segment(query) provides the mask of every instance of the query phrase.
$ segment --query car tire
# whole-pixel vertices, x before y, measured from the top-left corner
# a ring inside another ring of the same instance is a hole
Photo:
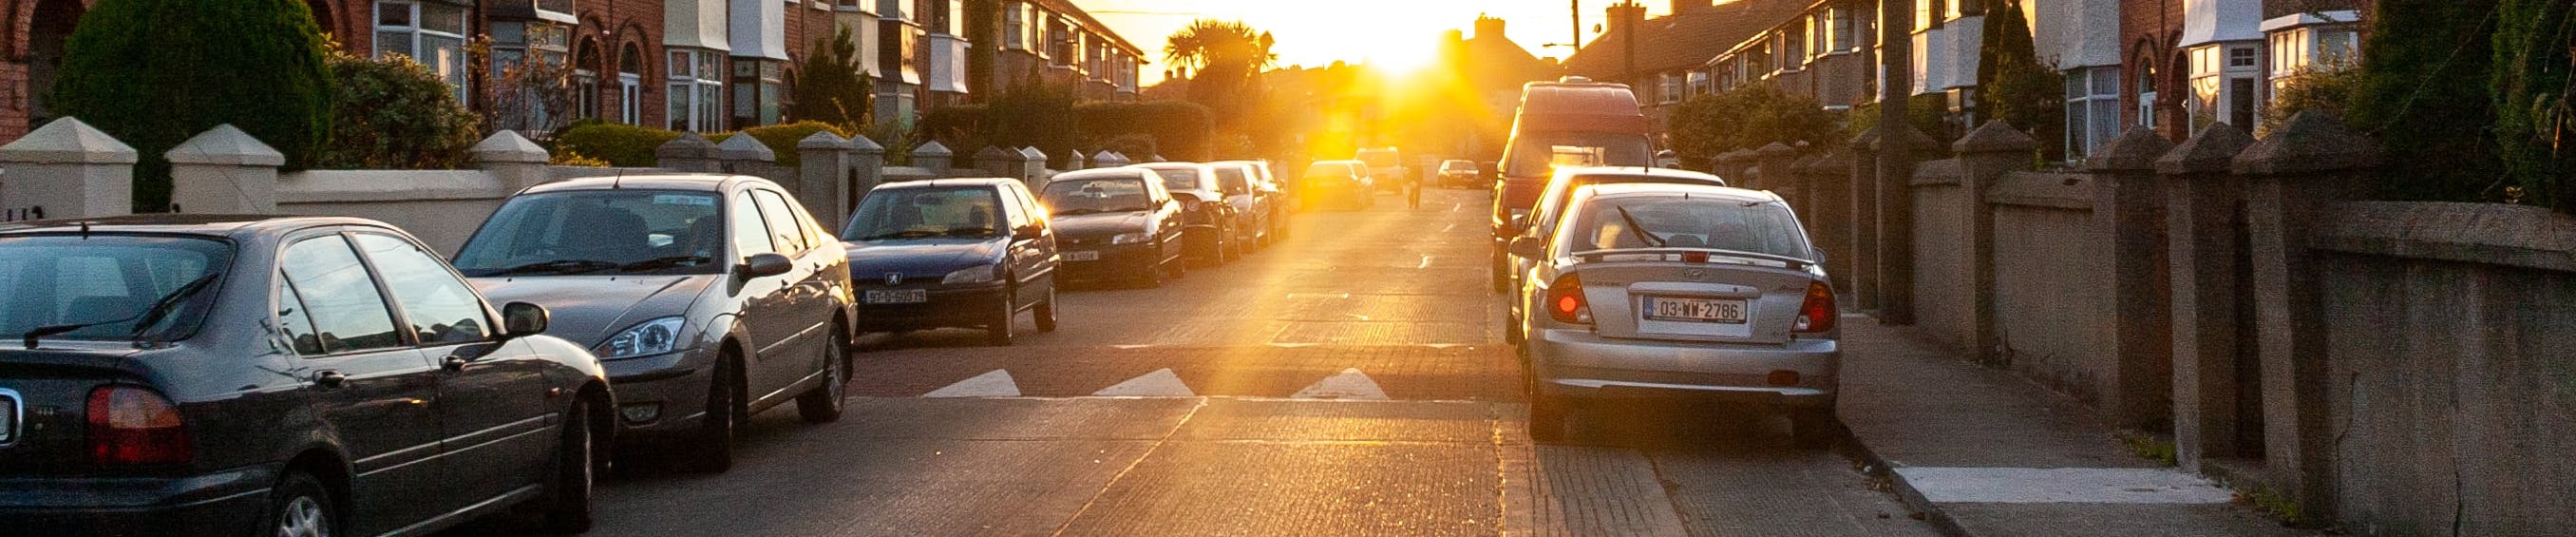
[[[589,531],[594,525],[594,490],[600,466],[589,401],[578,401],[566,410],[561,441],[557,449],[545,495],[540,531],[553,534],[577,534]]]
[[[1791,411],[1792,432],[1793,440],[1796,446],[1803,449],[1820,449],[1828,447],[1841,426],[1833,408],[1798,408]]]
[[[1569,402],[1563,397],[1544,394],[1534,389],[1530,395],[1528,419],[1528,435],[1533,442],[1544,443],[1555,443],[1565,440],[1567,431],[1567,418]]]
[[[728,352],[712,368],[703,421],[689,442],[680,462],[683,469],[701,473],[724,473],[732,466],[734,455],[733,441],[741,414],[741,391],[735,378],[740,359]]]
[[[1498,293],[1510,293],[1510,276],[1508,270],[1505,266],[1508,260],[1498,255],[1489,262],[1489,269],[1490,283],[1492,290]]]
[[[1011,346],[1015,338],[1014,332],[1017,314],[1015,288],[1005,287],[999,302],[998,311],[994,313],[998,318],[988,319],[986,341],[989,346]]]
[[[1057,328],[1057,291],[1051,284],[1048,289],[1046,298],[1033,311],[1037,327],[1040,332],[1054,332]]]
[[[824,383],[799,396],[796,402],[800,417],[808,423],[828,423],[838,421],[844,413],[846,384],[849,380],[849,362],[847,358],[847,339],[840,328],[835,327],[824,347],[822,359],[825,365],[825,378]]]
[[[320,537],[339,533],[341,513],[328,490],[315,478],[301,470],[290,470],[271,491],[267,516],[263,518],[265,527],[255,529],[251,534],[302,537]]]

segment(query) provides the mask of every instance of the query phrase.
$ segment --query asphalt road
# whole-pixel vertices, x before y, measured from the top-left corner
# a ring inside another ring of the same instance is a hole
[[[1835,451],[1794,449],[1785,419],[1722,408],[1677,407],[1587,408],[1569,445],[1532,446],[1525,435],[1521,373],[1497,332],[1503,312],[1484,284],[1486,194],[1476,190],[1433,190],[1418,211],[1387,194],[1369,211],[1300,213],[1290,238],[1231,265],[1199,268],[1160,289],[1081,289],[1064,292],[1060,331],[1040,335],[1025,316],[1016,347],[983,347],[979,332],[954,330],[868,336],[853,378],[851,415],[837,424],[805,426],[785,407],[754,418],[733,471],[713,476],[629,470],[604,481],[598,535],[1930,535],[1933,531]]]

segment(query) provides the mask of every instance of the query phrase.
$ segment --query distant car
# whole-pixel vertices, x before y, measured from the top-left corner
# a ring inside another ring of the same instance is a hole
[[[1221,191],[1237,218],[1235,238],[1240,250],[1245,251],[1271,243],[1274,226],[1270,197],[1258,185],[1257,176],[1247,166],[1231,163],[1217,163],[1211,165]]]
[[[1307,169],[1299,183],[1306,185],[1301,194],[1301,202],[1308,207],[1320,207],[1332,200],[1339,200],[1346,208],[1359,209],[1371,207],[1374,203],[1373,179],[1369,176],[1369,168],[1365,163],[1354,160],[1327,160],[1314,162]]]
[[[692,470],[720,472],[732,467],[736,434],[754,414],[793,401],[806,422],[835,422],[842,414],[853,318],[850,277],[844,247],[778,185],[752,176],[655,175],[569,180],[532,187],[507,199],[457,253],[456,264],[487,296],[544,305],[555,313],[550,334],[588,345],[602,359],[619,402],[620,441],[626,445],[681,448],[675,462]]]
[[[1787,411],[1800,446],[1823,446],[1834,426],[1840,361],[1835,297],[1808,237],[1786,203],[1772,193],[1715,186],[1647,183],[1595,185],[1575,189],[1560,222],[1547,237],[1519,237],[1510,246],[1517,255],[1541,260],[1524,286],[1527,340],[1521,344],[1531,373],[1530,435],[1548,442],[1562,437],[1571,399],[1615,400],[1662,397],[1705,399]]]
[[[1219,265],[1240,258],[1245,248],[1238,232],[1248,223],[1228,200],[1231,194],[1223,188],[1214,166],[1197,163],[1163,162],[1132,165],[1157,172],[1173,199],[1177,200],[1187,218],[1186,243],[1191,254],[1211,265]]]
[[[546,335],[548,311],[524,302],[493,308],[420,241],[384,223],[354,218],[153,215],[0,224],[0,385],[0,532],[15,535],[303,535],[429,532],[526,504],[542,509],[548,530],[578,532],[591,527],[592,486],[604,463],[616,405],[598,360],[580,346]]]
[[[1152,170],[1141,168],[1109,168],[1068,172],[1052,177],[1039,192],[1041,204],[1051,210],[1051,223],[1057,236],[1062,262],[1059,271],[1065,281],[1132,280],[1149,287],[1159,287],[1165,278],[1186,275],[1183,234],[1185,221],[1181,208],[1165,188],[1162,178]]]
[[[1265,160],[1220,161],[1219,165],[1229,164],[1242,166],[1253,179],[1253,183],[1269,214],[1269,241],[1274,243],[1287,237],[1290,228],[1289,219],[1292,213],[1293,191],[1285,180],[1275,175],[1270,163]]]
[[[1561,168],[1545,185],[1532,212],[1525,216],[1514,217],[1522,221],[1513,223],[1528,237],[1547,237],[1559,222],[1558,216],[1565,206],[1566,199],[1577,189],[1584,186],[1604,184],[1649,183],[1692,184],[1724,187],[1728,185],[1723,179],[1713,175],[1681,170],[1630,167],[1604,167],[1600,168]],[[1519,290],[1519,278],[1530,269],[1535,260],[1507,253],[1510,270],[1501,286],[1504,291]],[[1520,300],[1507,300],[1509,304],[1505,334],[1506,341],[1516,343],[1524,335],[1520,330],[1523,313]]]
[[[1405,186],[1408,170],[1403,164],[1400,151],[1393,147],[1364,149],[1358,150],[1353,159],[1366,163],[1375,188],[1381,191],[1398,191]]]
[[[1438,168],[1439,185],[1448,188],[1464,188],[1480,186],[1479,181],[1481,174],[1474,162],[1466,160],[1458,160],[1454,159],[1443,161]]]
[[[1058,264],[1057,241],[1042,208],[1020,181],[1011,179],[942,179],[882,184],[868,192],[840,237],[847,252],[858,300],[858,332],[891,331],[947,327],[982,327],[992,345],[1011,345],[1018,314],[1031,311],[1040,332],[1056,330],[1055,272]]]

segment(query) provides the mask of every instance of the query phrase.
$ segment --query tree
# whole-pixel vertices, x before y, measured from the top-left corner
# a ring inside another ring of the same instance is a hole
[[[2064,160],[2064,80],[2057,71],[2037,58],[2030,28],[2026,20],[2019,0],[1988,0],[1987,19],[1981,44],[1978,80],[1977,106],[1980,114],[1988,120],[2002,120],[2012,127],[2028,131],[2039,142],[2038,157],[2047,161]]]
[[[2576,214],[2576,168],[2576,107],[2576,85],[2569,82],[2576,77],[2576,24],[2576,0],[2504,0],[2499,11],[2499,26],[2494,36],[2492,103],[2497,116],[2496,130],[2507,181],[2522,187],[2524,197]]]
[[[482,87],[486,106],[482,111],[486,134],[507,130],[529,133],[551,133],[566,127],[575,116],[574,67],[566,58],[554,53],[523,54],[517,58],[495,61],[490,36],[478,36],[469,47],[476,79],[490,81]],[[496,73],[489,68],[494,64],[500,67]]]
[[[1275,62],[1277,55],[1271,51],[1275,41],[1269,33],[1257,31],[1244,23],[1201,19],[1171,35],[1164,50],[1167,62],[1190,73],[1189,99],[1215,111],[1223,125],[1232,126],[1261,101],[1256,77]]]
[[[2463,201],[2499,198],[2498,178],[2502,173],[2497,153],[2495,104],[2485,84],[2464,83],[2489,76],[2497,0],[2384,0],[2376,2],[2363,45],[2360,88],[2347,121],[2355,130],[2376,136],[2382,145],[2386,194],[2395,198]]]
[[[392,55],[374,59],[352,53],[334,52],[329,61],[334,77],[330,139],[313,161],[314,167],[354,169],[399,169],[452,168],[463,164],[472,145],[477,142],[479,119],[454,98],[453,88],[428,68],[406,56]]]
[[[307,168],[330,133],[332,81],[326,58],[328,48],[305,2],[295,0],[98,0],[72,33],[50,101],[61,115],[75,117],[136,148],[140,157],[135,176],[135,211],[154,212],[168,210],[171,185],[165,152],[187,139],[221,124],[232,124],[284,154],[288,169]]]
[[[1758,148],[1775,142],[1792,145],[1807,141],[1813,147],[1828,147],[1848,140],[1849,136],[1841,127],[1834,113],[1823,110],[1820,103],[1809,97],[1787,93],[1770,84],[1762,82],[1711,95],[1697,95],[1685,101],[1670,114],[1670,136],[1677,153],[1696,162],[1706,162],[1725,152]]]
[[[796,73],[788,116],[798,121],[817,121],[853,131],[869,124],[873,94],[872,81],[859,71],[860,65],[855,42],[849,27],[843,25],[828,42],[818,41]]]

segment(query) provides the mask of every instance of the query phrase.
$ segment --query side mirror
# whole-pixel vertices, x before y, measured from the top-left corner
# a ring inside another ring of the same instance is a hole
[[[501,307],[505,334],[512,336],[522,336],[542,334],[548,329],[550,322],[550,312],[542,306],[524,302],[510,302]]]
[[[1512,214],[1508,223],[1511,229],[1516,231],[1529,229],[1531,227],[1530,222],[1530,216],[1527,214]]]
[[[1543,240],[1535,237],[1517,237],[1509,244],[1509,252],[1516,257],[1536,259],[1544,255],[1545,245]]]
[[[793,262],[782,254],[772,253],[762,253],[750,257],[740,264],[737,269],[745,279],[773,276],[784,274],[792,270]]]
[[[1819,247],[1811,247],[1811,255],[1815,264],[1821,265],[1828,264],[1829,260],[1826,251]]]
[[[1018,228],[1014,232],[1014,240],[1032,240],[1042,237],[1045,228],[1043,224],[1032,224]]]

